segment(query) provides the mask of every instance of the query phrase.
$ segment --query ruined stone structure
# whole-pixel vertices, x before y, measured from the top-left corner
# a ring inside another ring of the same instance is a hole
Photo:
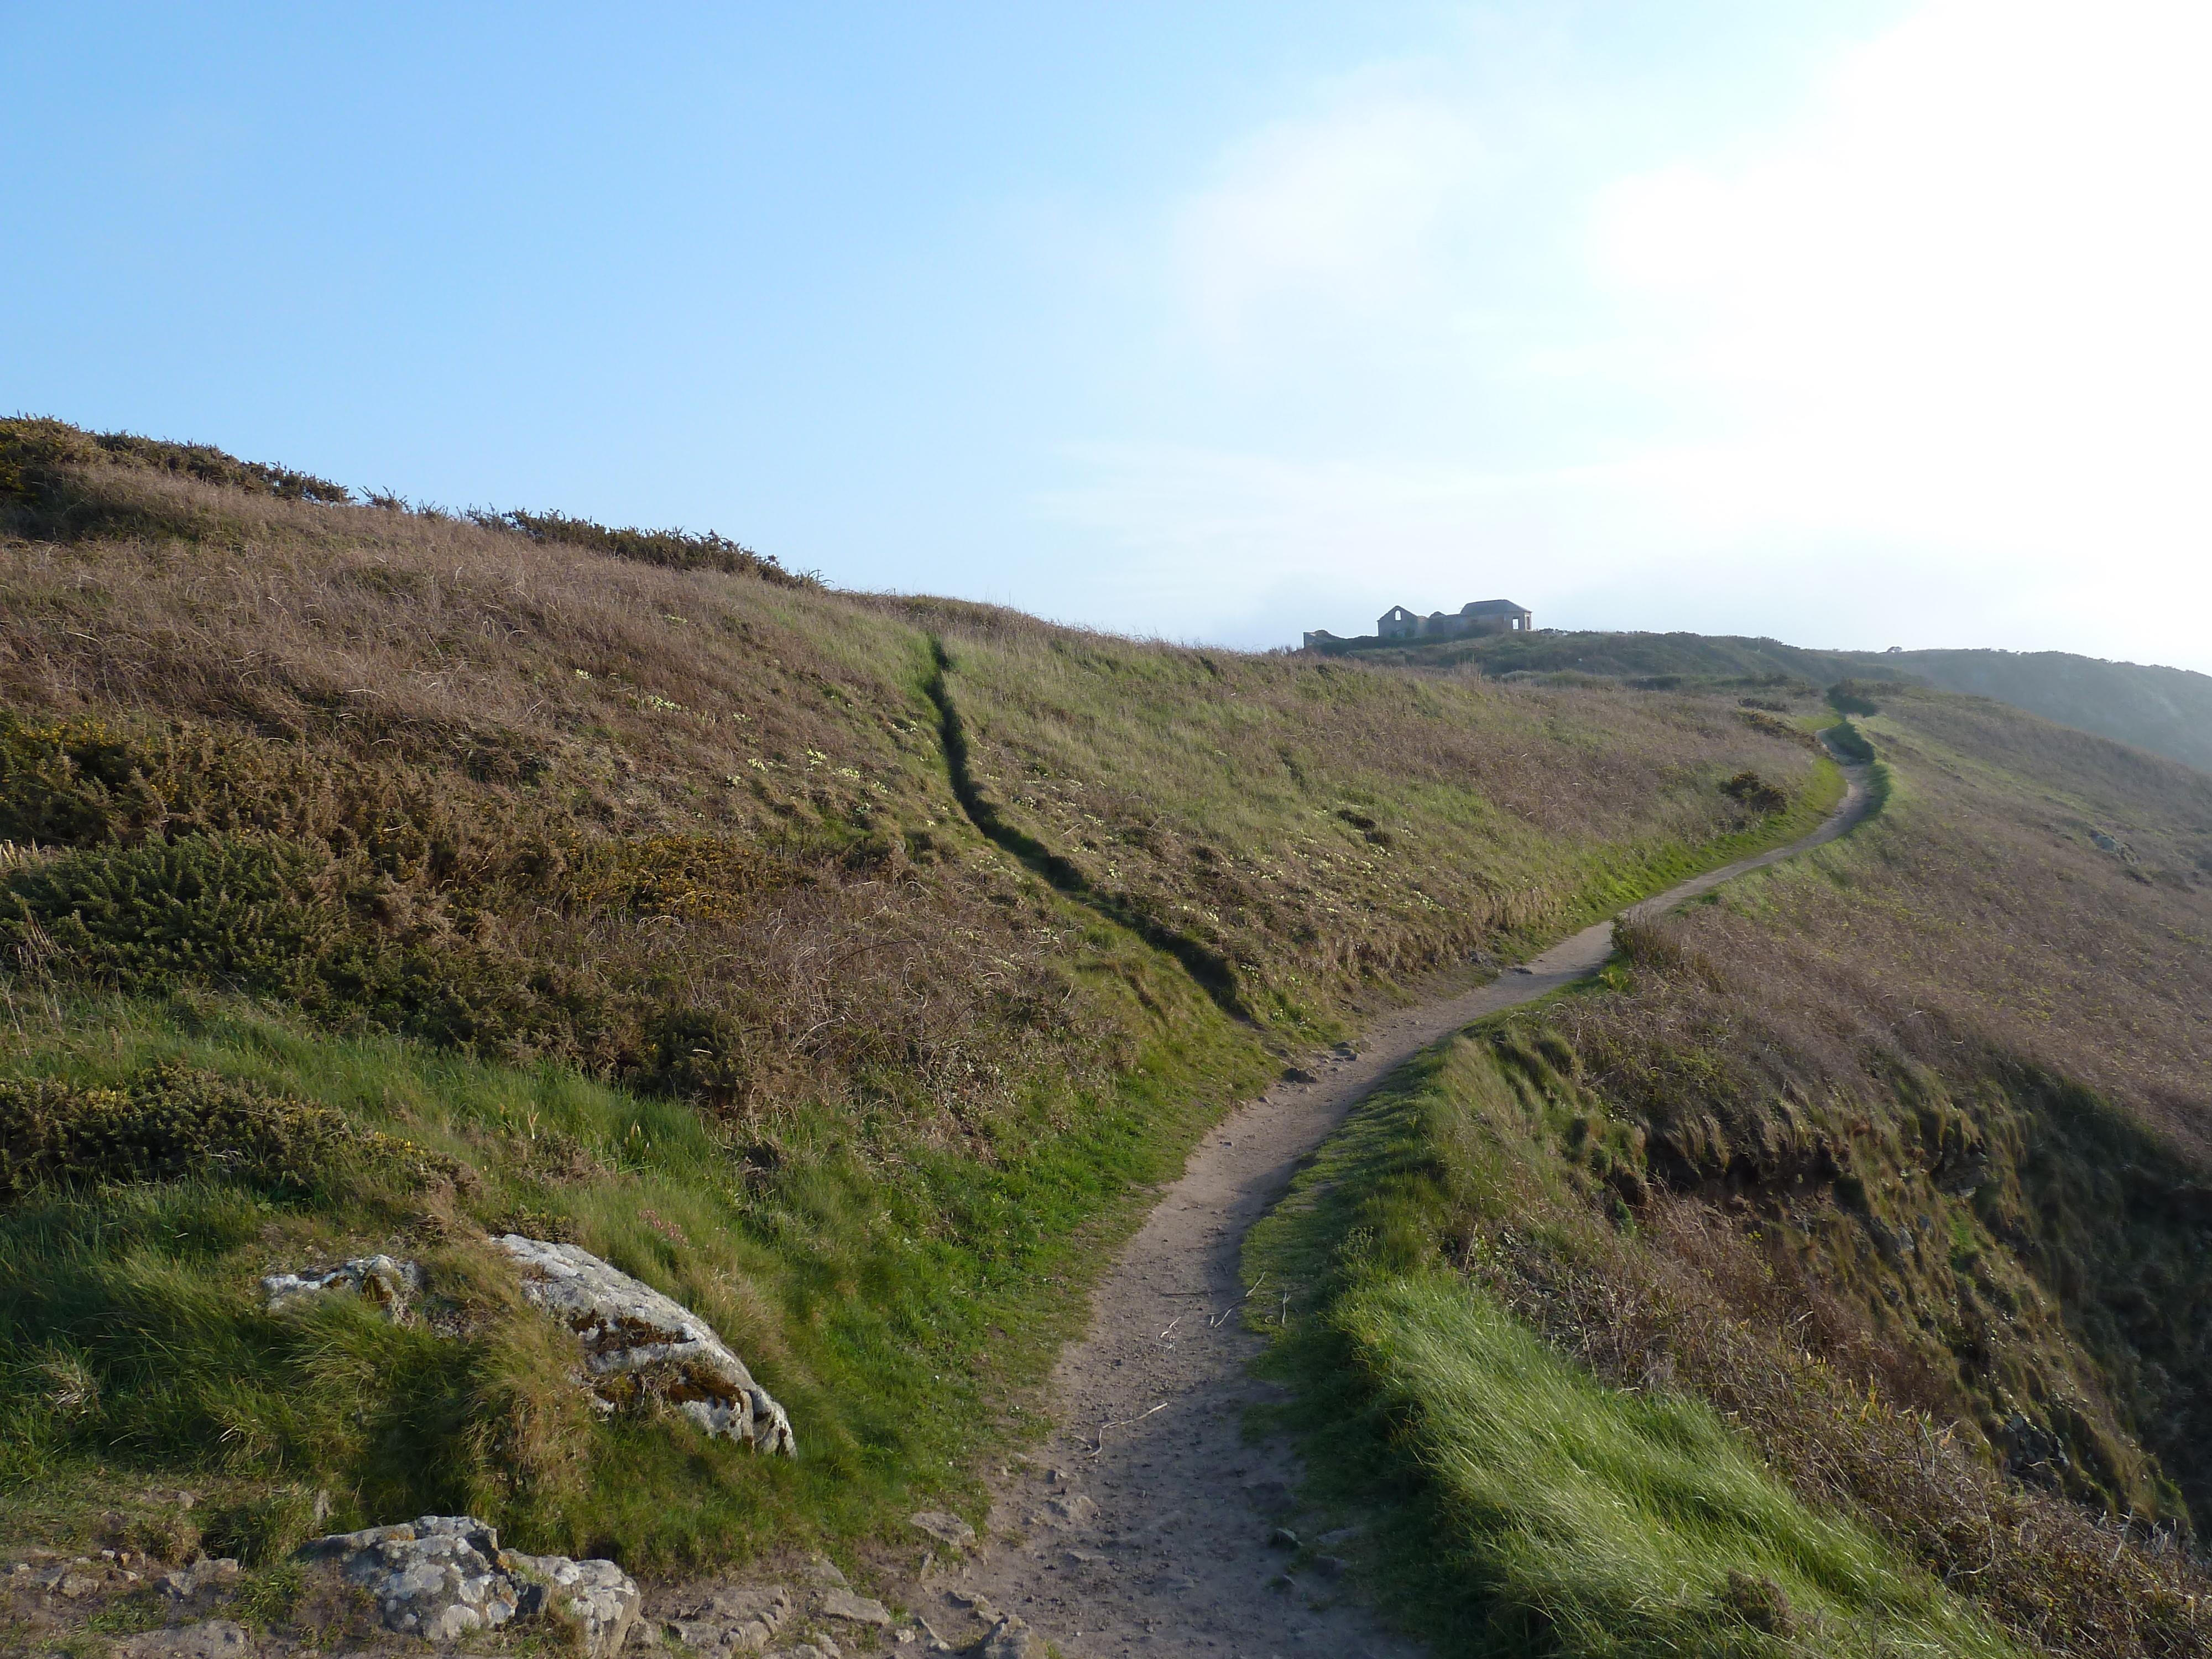
[[[1529,631],[1534,628],[1531,611],[1508,599],[1469,602],[1456,612],[1435,611],[1425,617],[1401,606],[1395,606],[1377,620],[1376,635],[1364,638],[1340,638],[1324,629],[1305,632],[1303,643],[1309,649],[1339,649],[1377,642],[1447,640],[1490,633]]]

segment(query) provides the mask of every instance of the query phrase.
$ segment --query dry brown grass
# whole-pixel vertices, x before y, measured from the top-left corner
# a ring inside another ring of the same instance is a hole
[[[576,1010],[482,1045],[515,1060],[544,1052],[750,1109],[796,1092],[883,1097],[939,1118],[933,1134],[957,1133],[963,1102],[1005,1098],[1054,1065],[1102,1063],[1121,1051],[1097,1018],[1066,1008],[1066,930],[960,823],[905,665],[912,636],[836,598],[724,574],[665,570],[443,519],[257,496],[160,473],[102,480],[176,520],[221,522],[221,538],[0,544],[0,696],[21,714],[100,717],[131,747],[152,790],[125,835],[264,834],[313,842],[370,868],[386,934],[550,973]],[[675,1029],[653,1009],[690,1009]]]
[[[1291,1015],[1325,1009],[1366,976],[1414,974],[1514,937],[1537,938],[1650,886],[1686,853],[1762,823],[1763,811],[1723,794],[1722,781],[1753,767],[1779,781],[1808,817],[1815,763],[1799,738],[1747,728],[1721,701],[1615,691],[1564,692],[1407,675],[1340,663],[1199,651],[1049,628],[1014,613],[932,600],[883,601],[946,639],[976,781],[1006,823],[1066,857],[1088,883],[1232,963],[1253,1006]]]
[[[2148,1655],[2182,1659],[2212,1644],[2212,1578],[2172,1529],[2149,1534],[2045,1490],[2004,1479],[1942,1409],[1940,1382],[1916,1375],[1920,1357],[1884,1339],[1815,1281],[1775,1273],[1771,1259],[1737,1227],[1695,1200],[1661,1195],[1641,1211],[1638,1238],[1584,1233],[1572,1266],[1552,1250],[1528,1243],[1471,1257],[1474,1276],[1513,1311],[1616,1388],[1681,1389],[1708,1401],[1740,1430],[1810,1506],[1857,1516],[2039,1651],[2080,1656]]]
[[[1729,1237],[1756,1237],[1759,1277],[1714,1268],[1711,1209],[1694,1228],[1668,1207],[1657,1235],[1757,1319],[1778,1295],[1814,1350],[1896,1402],[1962,1420],[1968,1441],[2021,1462],[2010,1424],[2021,1418],[2066,1443],[2067,1467],[2032,1472],[2083,1499],[2175,1518],[2212,1504],[2212,1345],[2201,1241],[2212,1124],[2203,1058],[2212,1046],[2212,893],[2197,861],[2212,816],[2212,779],[1991,705],[1905,693],[1868,724],[1897,781],[1888,813],[1850,841],[1626,940],[1638,968],[1623,994],[1563,1004],[1549,1022],[1589,1067],[1590,1086],[1650,1137],[1653,1170],[1728,1212]]]

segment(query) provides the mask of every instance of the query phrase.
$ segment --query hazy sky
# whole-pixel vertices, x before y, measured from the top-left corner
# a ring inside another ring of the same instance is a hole
[[[1559,0],[1555,3],[1101,3],[136,8],[0,0],[0,407],[186,439],[448,505],[555,507],[616,521],[719,529],[841,585],[957,592],[1126,631],[1257,646],[1368,628],[1384,606],[1516,598],[1547,625],[1759,633],[1811,645],[2059,647],[2212,670],[2212,16],[2203,0]]]

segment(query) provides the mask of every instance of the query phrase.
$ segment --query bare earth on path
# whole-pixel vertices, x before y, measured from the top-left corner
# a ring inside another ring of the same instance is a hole
[[[981,1595],[1072,1656],[1188,1655],[1227,1659],[1298,1654],[1413,1656],[1419,1652],[1315,1572],[1283,1584],[1288,1553],[1269,1544],[1277,1520],[1291,1508],[1300,1472],[1287,1445],[1248,1443],[1242,1432],[1245,1409],[1274,1394],[1246,1370],[1261,1342],[1233,1312],[1244,1292],[1238,1270],[1245,1231],[1279,1198],[1297,1165],[1381,1079],[1421,1048],[1485,1016],[1536,999],[1597,969],[1612,952],[1611,922],[1594,925],[1478,990],[1378,1018],[1363,1036],[1362,1051],[1320,1060],[1314,1081],[1280,1083],[1207,1134],[1095,1294],[1091,1332],[1064,1352],[1050,1383],[1055,1432],[996,1495],[990,1530],[1001,1540],[961,1573],[962,1590]],[[1689,881],[1634,908],[1656,911],[1839,836],[1863,817],[1871,801],[1863,769],[1846,768],[1850,791],[1835,814],[1808,837]]]

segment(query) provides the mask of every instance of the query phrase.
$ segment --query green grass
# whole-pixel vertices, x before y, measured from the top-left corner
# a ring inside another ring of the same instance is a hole
[[[1419,1057],[1390,1079],[1324,1147],[1248,1245],[1247,1270],[1293,1287],[1264,1369],[1299,1386],[1287,1420],[1304,1433],[1319,1504],[1377,1516],[1361,1563],[1380,1601],[1441,1652],[1454,1655],[2014,1653],[1979,1616],[1859,1523],[1808,1508],[1704,1401],[1661,1386],[1626,1389],[1604,1383],[1505,1311],[1463,1265],[1489,1250],[1539,1250],[1572,1274],[1603,1256],[1602,1183],[1592,1173],[1629,1149],[1617,1126],[1532,1102],[1484,1046],[1462,1039]]]
[[[1256,1086],[1265,1073],[1194,994],[1194,1036],[1163,1042],[1109,1091],[1003,1124],[992,1157],[910,1152],[896,1169],[877,1166],[852,1125],[829,1113],[779,1125],[772,1152],[672,1100],[637,1096],[556,1068],[502,1068],[393,1039],[333,1040],[235,1001],[80,1003],[15,1060],[34,1074],[91,1088],[123,1085],[150,1062],[176,1061],[323,1103],[469,1165],[476,1178],[459,1190],[254,1190],[234,1181],[187,1180],[46,1194],[0,1214],[0,1361],[12,1383],[0,1422],[0,1469],[19,1486],[64,1484],[94,1463],[202,1471],[335,1492],[334,1525],[432,1510],[483,1513],[539,1548],[611,1548],[632,1564],[662,1567],[864,1532],[926,1493],[975,1511],[975,1465],[984,1445],[1023,1431],[1012,1393],[1039,1374],[1082,1300],[1071,1294],[1221,1100]],[[804,1455],[789,1464],[702,1440],[678,1420],[590,1425],[566,1388],[550,1327],[514,1304],[469,1237],[507,1225],[563,1232],[707,1316],[793,1413]],[[456,1338],[337,1298],[305,1320],[262,1316],[254,1290],[262,1273],[376,1247],[421,1256],[466,1330]]]
[[[610,1553],[643,1568],[695,1566],[775,1545],[836,1542],[885,1528],[924,1498],[981,1516],[976,1472],[988,1449],[1025,1434],[1024,1400],[1081,1313],[1081,1288],[1206,1122],[1275,1069],[1256,1032],[1223,1015],[1190,980],[1106,923],[1091,923],[1085,994],[1149,1036],[1127,1064],[1085,1092],[1041,1090],[975,1126],[971,1138],[933,1146],[865,1113],[793,1103],[769,1119],[713,1119],[689,1103],[592,1080],[556,1064],[509,1067],[392,1036],[339,1036],[241,998],[203,994],[20,1004],[8,1072],[86,1090],[128,1089],[152,1066],[177,1064],[322,1107],[465,1171],[459,1184],[188,1179],[37,1193],[0,1217],[0,1366],[15,1384],[0,1425],[0,1474],[25,1495],[86,1480],[88,1467],[194,1471],[232,1484],[231,1525],[251,1531],[289,1493],[330,1491],[335,1526],[432,1510],[481,1513],[530,1547]],[[516,1304],[474,1238],[507,1228],[567,1235],[708,1317],[793,1415],[804,1455],[793,1466],[755,1458],[665,1421],[586,1422],[545,1328]],[[416,1255],[430,1266],[447,1330],[393,1327],[372,1310],[337,1300],[307,1319],[270,1319],[254,1295],[260,1274],[376,1248]],[[1673,848],[1638,865],[1655,884],[1794,832],[1832,796],[1830,768],[1793,811],[1700,848]],[[1583,905],[1650,890],[1623,878]]]
[[[1911,1652],[2004,1655],[2018,1651],[1859,1527],[1808,1511],[1703,1402],[1664,1391],[1634,1395],[1600,1384],[1456,1277],[1433,1273],[1378,1279],[1351,1291],[1332,1310],[1332,1320],[1372,1390],[1371,1410],[1398,1424],[1399,1455],[1421,1469],[1436,1528],[1419,1571],[1431,1599],[1455,1628],[1480,1635],[1455,1645],[1468,1652],[1591,1655]]]

